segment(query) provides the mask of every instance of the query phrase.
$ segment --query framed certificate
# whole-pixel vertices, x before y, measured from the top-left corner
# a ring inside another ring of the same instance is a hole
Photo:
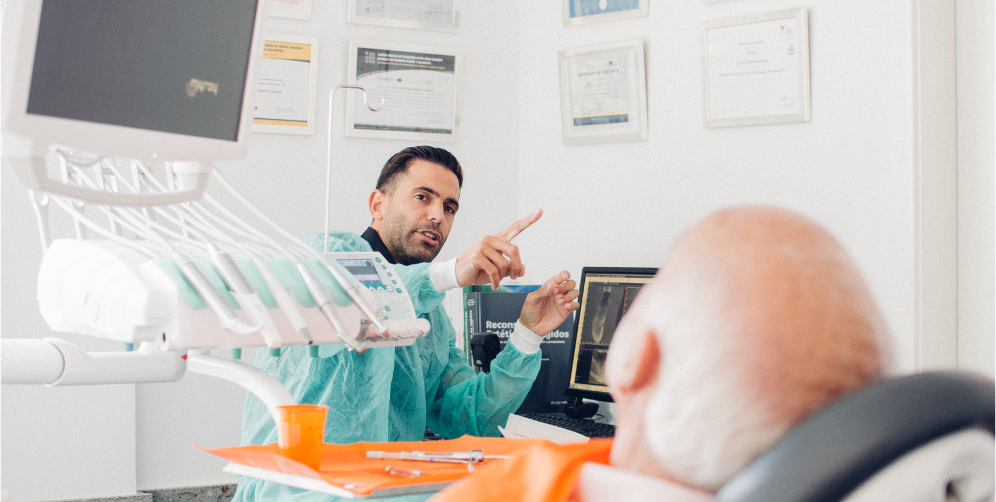
[[[314,135],[315,131],[315,118],[317,79],[318,38],[293,35],[267,34],[265,39],[263,57],[259,65],[253,125],[253,132]]]
[[[363,102],[361,94],[355,92],[347,94],[347,136],[387,138],[421,141],[456,141],[458,136],[460,75],[461,53],[456,49],[376,42],[350,40],[348,80],[350,84],[366,88],[368,101],[375,107],[383,101],[383,108],[377,112],[370,111]]]
[[[647,16],[649,11],[648,6],[648,0],[563,0],[563,14],[565,27],[591,23]]]
[[[718,127],[811,121],[808,17],[806,8],[799,8],[704,22],[701,29],[703,100],[703,127]]]
[[[305,20],[311,20],[312,0],[269,0],[269,6],[268,15],[272,17],[278,17]]]
[[[350,23],[374,25],[401,28],[408,28],[452,32],[458,31],[460,0],[348,0],[347,21]]]
[[[641,40],[631,41],[560,51],[560,64],[563,140],[568,145],[612,142],[643,141],[648,140],[644,46]]]

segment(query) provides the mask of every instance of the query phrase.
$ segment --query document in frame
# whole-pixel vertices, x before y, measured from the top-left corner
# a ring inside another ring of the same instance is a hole
[[[563,0],[564,26],[573,26],[597,22],[611,21],[648,15],[648,0]]]
[[[303,20],[311,20],[312,0],[269,0],[268,9],[268,15],[272,17],[278,17]]]
[[[314,135],[315,129],[315,109],[317,74],[317,38],[269,34],[265,40],[263,57],[259,65],[253,124],[253,132],[259,132]]]
[[[349,0],[347,22],[351,23],[452,32],[457,31],[459,14],[459,0]]]
[[[378,106],[383,99],[383,108],[376,112],[369,109],[358,92],[349,93],[347,105],[347,136],[371,137],[431,141],[456,141],[458,134],[458,77],[460,53],[456,50],[370,42],[351,41],[350,58],[350,83],[365,88],[370,106]]]
[[[562,87],[564,114],[564,138],[566,144],[597,142],[646,140],[645,85],[642,52],[642,42],[635,41],[612,45],[561,52]]]
[[[714,25],[705,24],[703,33],[705,82],[705,123],[706,127],[804,121],[809,121],[808,29],[804,10],[795,9],[751,17],[720,21]],[[743,24],[728,24],[745,20]]]

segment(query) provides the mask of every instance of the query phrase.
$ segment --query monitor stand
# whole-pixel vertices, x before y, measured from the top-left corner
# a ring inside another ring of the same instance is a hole
[[[583,398],[572,396],[568,398],[568,402],[562,413],[571,418],[585,419],[593,417],[597,412],[599,407],[598,403],[592,402],[584,402]]]

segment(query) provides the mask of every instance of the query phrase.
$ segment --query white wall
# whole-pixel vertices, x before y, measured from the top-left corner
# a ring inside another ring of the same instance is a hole
[[[986,373],[993,376],[996,322],[993,310],[993,300],[996,295],[996,269],[994,265],[994,228],[996,224],[996,188],[996,158],[994,116],[994,40],[994,3],[958,0],[957,8],[958,172],[958,367]]]
[[[829,228],[855,257],[893,331],[899,369],[908,371],[914,368],[914,297],[912,129],[910,6],[904,2],[810,1],[812,122],[806,123],[711,129],[702,128],[700,28],[701,21],[800,6],[797,1],[742,1],[705,5],[700,2],[654,2],[650,17],[570,28],[560,27],[559,3],[528,4],[531,15],[522,17],[521,87],[521,210],[543,203],[551,230],[523,235],[523,242],[553,251],[533,259],[533,271],[564,267],[576,275],[584,265],[659,266],[668,247],[690,225],[717,208],[737,204],[775,204],[804,213]],[[650,140],[645,142],[569,147],[561,145],[557,50],[638,38],[646,43]]]
[[[494,232],[541,206],[546,216],[518,239],[531,281],[541,281],[563,267],[578,275],[585,265],[658,265],[672,242],[693,223],[718,207],[746,203],[776,204],[802,212],[831,229],[855,257],[894,333],[898,370],[917,369],[922,348],[915,334],[922,321],[920,262],[923,215],[916,214],[915,128],[922,108],[915,93],[914,18],[919,2],[740,0],[706,5],[699,2],[652,2],[651,17],[568,28],[562,26],[560,2],[464,2],[461,33],[450,34],[344,24],[345,2],[315,1],[312,21],[271,19],[269,32],[317,36],[321,44],[319,87],[322,103],[333,86],[344,81],[349,37],[461,48],[465,53],[460,142],[440,145],[456,153],[466,173],[458,221],[441,258],[452,258],[483,234]],[[220,472],[220,463],[189,445],[224,446],[237,443],[243,393],[226,383],[188,374],[180,383],[68,388],[2,386],[2,487],[17,501],[120,495],[144,489],[232,482],[233,478]],[[700,21],[798,6],[810,7],[813,121],[809,123],[714,129],[701,128]],[[557,50],[637,38],[646,41],[650,141],[569,148],[561,144]],[[960,147],[961,169],[961,214],[979,215],[959,219],[962,270],[992,278],[992,7],[959,4],[972,48],[959,51],[959,92],[975,92],[988,102],[976,116],[966,113],[957,124],[961,133],[981,125],[982,129]],[[218,166],[232,182],[293,233],[306,237],[323,226],[326,107],[319,106],[317,135],[310,137],[255,134],[248,159]],[[0,328],[3,337],[55,336],[41,320],[32,294],[41,254],[27,198],[13,174],[4,166],[0,205],[3,271]],[[334,144],[337,204],[332,227],[360,233],[370,221],[365,204],[383,161],[410,142],[343,138],[340,97]],[[958,350],[960,362],[982,352],[968,367],[993,374],[993,282],[973,286],[964,279],[957,285],[982,298],[976,306],[961,302],[961,328],[981,335]],[[117,350],[116,346],[60,334],[93,350]],[[980,70],[966,73],[973,83],[963,88],[963,71],[981,59]],[[973,45],[977,36],[991,42]]]

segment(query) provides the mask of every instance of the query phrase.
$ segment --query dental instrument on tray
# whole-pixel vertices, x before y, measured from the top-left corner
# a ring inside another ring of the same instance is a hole
[[[510,457],[503,455],[485,455],[484,450],[477,449],[461,452],[434,452],[412,451],[392,452],[371,450],[366,452],[366,458],[375,459],[394,459],[416,461],[435,463],[482,463],[488,459],[504,459]]]
[[[477,449],[461,452],[432,452],[412,451],[404,452],[366,451],[366,457],[373,459],[394,459],[408,461],[413,461],[435,463],[452,463],[465,464],[469,472],[477,472],[473,464],[480,464],[489,459],[503,459],[511,457],[501,455],[485,455],[483,450]]]
[[[412,478],[421,476],[425,473],[423,471],[411,469],[399,468],[391,466],[386,466],[384,470],[389,474],[393,475],[397,475]]]

